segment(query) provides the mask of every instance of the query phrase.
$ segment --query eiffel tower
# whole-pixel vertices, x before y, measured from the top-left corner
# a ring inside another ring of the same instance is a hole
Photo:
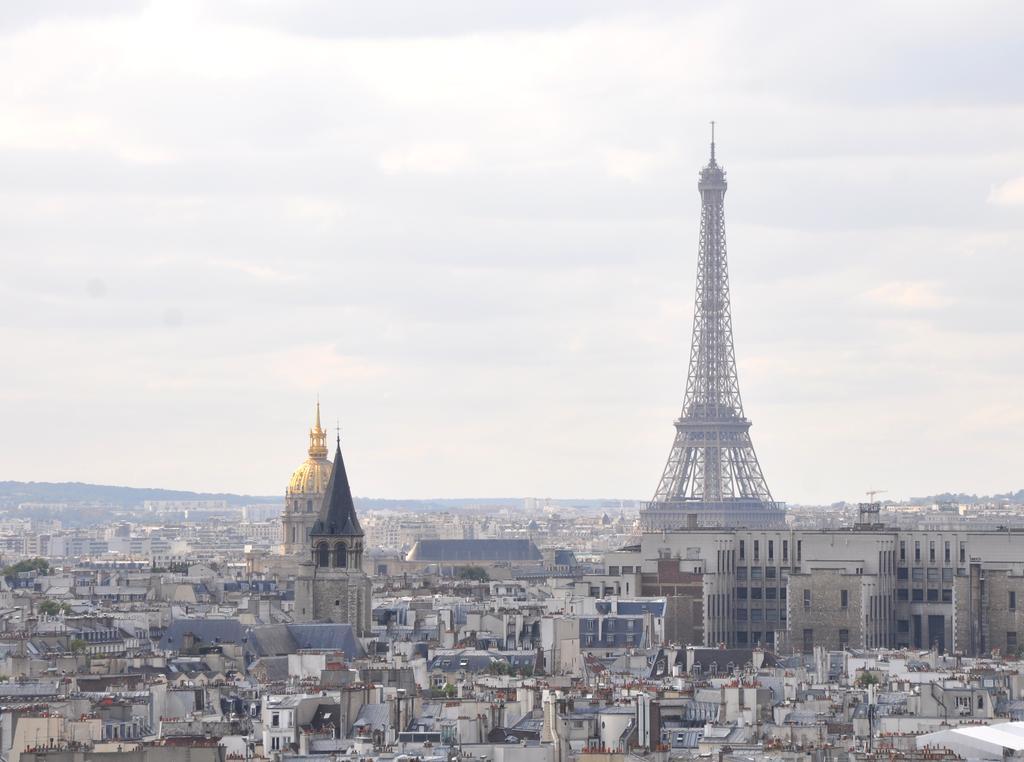
[[[715,158],[714,126],[713,122],[710,161],[700,172],[698,186],[702,203],[697,278],[692,341],[685,397],[680,417],[675,422],[676,435],[654,498],[641,513],[641,524],[646,531],[707,527],[784,528],[784,513],[772,499],[749,435],[751,423],[744,415],[736,369],[732,327],[724,218],[725,172]]]

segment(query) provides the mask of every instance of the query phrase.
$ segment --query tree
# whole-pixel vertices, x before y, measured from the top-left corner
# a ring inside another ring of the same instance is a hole
[[[493,661],[489,664],[488,669],[489,674],[496,675],[507,675],[511,674],[512,670],[510,666],[506,661],[498,659],[498,660]]]
[[[70,642],[69,646],[72,653],[77,654],[83,653],[86,649],[88,645],[87,641],[77,638],[73,638]]]
[[[452,698],[456,696],[457,692],[457,687],[450,683],[446,683],[442,690],[443,694],[448,698]]]
[[[856,682],[859,687],[866,687],[879,684],[879,678],[872,672],[865,671],[857,678]]]
[[[467,566],[459,569],[458,578],[464,580],[468,580],[480,582],[488,582],[490,579],[489,575],[484,567],[474,566]]]
[[[63,603],[50,599],[48,599],[39,604],[39,613],[52,616],[62,613],[71,613],[72,609],[67,603]]]
[[[8,566],[3,569],[2,574],[5,577],[11,577],[24,572],[38,571],[46,574],[49,570],[49,563],[45,558],[35,557],[36,558],[27,559]]]

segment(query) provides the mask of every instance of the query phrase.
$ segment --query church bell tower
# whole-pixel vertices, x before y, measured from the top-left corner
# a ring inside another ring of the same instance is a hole
[[[363,570],[364,534],[357,517],[341,450],[339,436],[331,472],[317,517],[310,530],[306,544],[306,558],[300,566],[300,573],[296,583],[296,602],[294,615],[297,621],[318,621],[352,625],[357,636],[368,636],[370,632],[372,584]]]

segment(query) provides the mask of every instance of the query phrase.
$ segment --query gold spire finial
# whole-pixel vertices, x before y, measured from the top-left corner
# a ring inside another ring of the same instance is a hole
[[[315,421],[315,425],[310,431],[310,437],[309,456],[312,458],[326,458],[328,452],[326,444],[326,432],[321,425],[319,395],[317,395]]]

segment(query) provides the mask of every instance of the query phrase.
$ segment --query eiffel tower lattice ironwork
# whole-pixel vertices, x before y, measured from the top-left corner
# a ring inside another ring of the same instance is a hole
[[[649,531],[701,527],[784,527],[783,512],[773,500],[749,436],[750,421],[745,417],[738,382],[732,328],[724,217],[725,171],[716,161],[713,125],[710,162],[700,172],[698,185],[702,206],[693,332],[685,396],[681,416],[675,421],[676,435],[655,496],[642,513],[643,527]]]

